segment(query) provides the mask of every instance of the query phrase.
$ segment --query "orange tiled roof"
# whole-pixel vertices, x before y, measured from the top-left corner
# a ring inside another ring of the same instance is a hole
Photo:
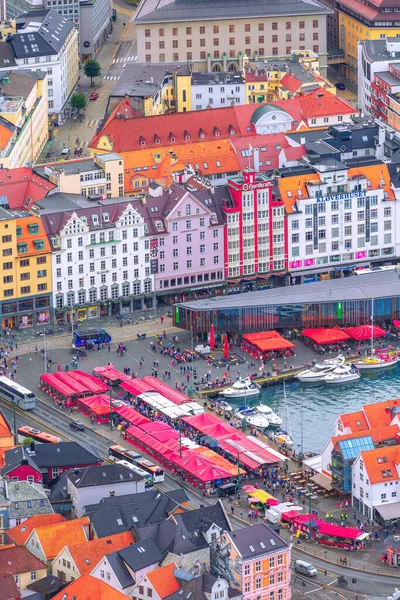
[[[311,173],[305,175],[286,177],[279,178],[279,190],[286,209],[287,213],[293,213],[293,207],[296,201],[296,197],[300,189],[302,193],[301,198],[308,198],[308,192],[305,183],[311,180],[315,181],[320,180],[318,173]]]
[[[11,429],[5,417],[1,411],[0,409],[0,438],[3,437],[9,437],[11,434]]]
[[[34,516],[28,519],[23,523],[12,528],[7,533],[11,540],[17,545],[24,545],[29,536],[33,530],[38,527],[60,523],[66,521],[65,517],[56,513],[54,514],[46,514]]]
[[[361,410],[352,413],[344,414],[340,415],[340,419],[344,427],[350,427],[352,432],[360,431],[364,431],[370,429],[370,428],[365,417],[364,412]]]
[[[13,128],[12,130],[13,126],[10,122],[9,127],[7,127],[1,123],[0,126],[0,149],[5,149],[10,140],[14,133]]]
[[[96,565],[102,558],[106,554],[120,550],[134,543],[130,532],[124,532],[122,533],[113,535],[108,537],[96,539],[89,541],[78,543],[68,545],[68,549],[73,560],[78,570],[81,575],[90,573]]]
[[[174,562],[168,565],[155,570],[147,574],[147,578],[158,595],[162,599],[166,597],[180,589],[180,585],[178,580],[174,574],[174,569],[177,568]]]
[[[370,435],[375,443],[383,442],[391,439],[395,439],[397,434],[399,433],[399,427],[396,425],[387,425],[389,426],[378,427],[373,429],[355,432],[339,436],[340,435],[330,438],[334,447],[337,442],[341,441],[358,438]]]
[[[17,239],[18,243],[26,243],[28,246],[28,250],[22,254],[25,255],[31,255],[42,254],[51,252],[50,243],[48,239],[42,222],[39,217],[31,216],[23,217],[16,220],[16,226],[22,228],[22,236]],[[36,250],[34,242],[36,241],[43,241],[45,247],[41,250]],[[28,225],[38,225],[39,227],[38,233],[30,233]]]
[[[307,119],[337,115],[352,114],[358,114],[359,111],[352,106],[348,102],[326,90],[319,88],[318,90],[299,98],[302,114]]]
[[[64,546],[80,542],[86,542],[87,538],[84,531],[84,526],[89,524],[89,517],[84,517],[82,518],[39,527],[35,527],[35,531],[47,560],[53,559],[60,551]]]
[[[387,193],[387,199],[394,200],[395,198],[393,191],[391,187],[391,180],[387,165],[385,164],[379,164],[375,165],[371,165],[360,168],[353,168],[349,169],[348,174],[349,177],[358,175],[360,173],[365,174],[367,178],[371,183],[371,189],[376,189],[380,187]],[[385,183],[381,183],[382,180]]]
[[[371,429],[386,426],[390,424],[392,420],[392,416],[390,410],[386,410],[394,406],[400,406],[400,399],[395,400],[382,401],[382,402],[365,405],[363,408],[364,413]]]
[[[112,587],[103,581],[89,575],[83,575],[76,580],[72,582],[55,596],[53,596],[52,600],[72,600],[73,598],[76,600],[127,600],[127,596]]]
[[[400,462],[400,448],[399,444],[394,446],[387,446],[363,452],[361,454],[365,469],[371,484],[382,482],[391,481],[399,479],[396,467]]]
[[[286,88],[288,91],[293,93],[297,91],[302,86],[303,82],[292,74],[288,73],[280,80],[280,85]]]

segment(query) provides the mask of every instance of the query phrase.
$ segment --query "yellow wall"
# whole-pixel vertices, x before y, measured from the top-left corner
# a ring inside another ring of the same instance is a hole
[[[18,586],[20,590],[24,590],[32,583],[31,576],[31,572],[29,572],[25,573],[19,574],[18,581]],[[45,568],[36,571],[36,581],[40,580],[45,577],[47,576],[47,569]]]
[[[358,42],[364,40],[377,40],[382,39],[381,35],[389,37],[395,37],[400,34],[400,28],[375,28],[368,27],[364,24],[338,10],[339,30],[339,46],[344,50],[347,67],[346,70],[346,76],[353,82],[357,83],[357,50]]]
[[[176,107],[176,112],[188,112],[192,110],[191,99],[192,92],[191,87],[191,76],[175,75],[175,85]]]

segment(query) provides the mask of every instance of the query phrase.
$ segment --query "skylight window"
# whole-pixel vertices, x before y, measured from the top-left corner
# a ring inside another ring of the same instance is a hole
[[[249,549],[252,551],[250,552],[255,552],[255,550],[253,546],[251,545],[250,544]]]

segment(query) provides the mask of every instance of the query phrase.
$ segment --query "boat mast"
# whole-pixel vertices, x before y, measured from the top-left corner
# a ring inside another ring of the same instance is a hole
[[[373,338],[374,328],[374,300],[372,297],[371,302],[372,300],[371,317],[371,356],[373,356],[374,350]]]

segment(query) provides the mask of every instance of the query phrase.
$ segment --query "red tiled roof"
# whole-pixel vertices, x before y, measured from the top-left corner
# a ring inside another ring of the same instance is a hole
[[[34,516],[28,519],[23,523],[14,527],[7,532],[8,537],[17,545],[24,545],[32,531],[37,527],[58,523],[66,521],[65,517],[59,514],[45,514]]]
[[[299,98],[302,113],[306,119],[316,118],[321,117],[348,114],[358,114],[358,110],[351,106],[348,102],[337,96],[321,88],[305,96]]]
[[[242,171],[248,167],[254,168],[254,151],[251,156],[243,156],[242,152],[251,149],[258,148],[259,152],[259,159],[260,163],[259,170],[260,172],[278,168],[279,164],[279,155],[282,149],[288,147],[288,141],[283,133],[271,134],[248,136],[230,140],[232,146],[236,152],[238,163]]]
[[[29,168],[15,168],[13,169],[0,169],[0,196],[6,196],[10,209],[15,210],[23,208],[29,208],[36,201],[42,199],[52,190],[56,187],[53,183],[35,173]]]
[[[24,546],[9,546],[4,548],[0,547],[0,573],[4,573],[9,572],[13,575],[25,573],[42,569],[47,569],[47,565],[43,563],[26,549]]]
[[[56,595],[52,597],[52,600],[127,600],[127,596],[112,587],[100,579],[98,579],[89,575],[83,575],[71,583]]]
[[[363,3],[359,0],[338,0],[339,5],[342,5],[347,8],[361,15],[369,20],[373,20],[379,15],[379,11]]]
[[[371,436],[373,441],[376,443],[380,443],[388,440],[395,439],[399,431],[399,427],[396,425],[390,425],[375,428],[374,429],[355,432],[339,436],[335,436],[331,438],[331,440],[334,447],[337,442],[341,441],[358,438],[366,436]]]
[[[43,552],[47,560],[54,559],[63,547],[70,544],[87,541],[85,530],[85,526],[89,525],[89,517],[82,517],[82,518],[49,525],[45,525],[40,527],[35,527],[35,533],[42,547]]]
[[[284,154],[287,160],[289,161],[298,160],[304,156],[307,152],[304,146],[293,147],[289,146],[288,147],[283,149]]]
[[[10,573],[10,575],[0,576],[0,600],[17,600],[21,598],[21,594],[15,582],[14,577]]]
[[[287,73],[280,81],[280,85],[284,87],[289,91],[293,93],[295,93],[302,85],[302,81],[293,75],[294,74]]]
[[[180,585],[178,580],[174,574],[174,570],[177,568],[174,562],[170,564],[148,573],[146,577],[151,583],[153,588],[161,599],[161,600],[180,589]]]
[[[133,538],[129,532],[123,532],[123,533],[112,535],[111,536],[74,544],[69,544],[68,547],[69,552],[80,574],[90,573],[96,565],[106,554],[120,550],[128,546],[133,543]]]
[[[350,427],[352,432],[359,431],[364,431],[370,429],[370,428],[365,417],[364,412],[362,410],[351,413],[343,414],[339,417],[344,427]]]
[[[364,413],[371,429],[386,426],[390,424],[392,420],[392,415],[390,409],[391,407],[398,406],[400,407],[400,399],[395,399],[367,405],[366,404],[363,408]]]
[[[0,409],[0,438],[5,437],[9,437],[11,434],[11,429],[4,415]]]

